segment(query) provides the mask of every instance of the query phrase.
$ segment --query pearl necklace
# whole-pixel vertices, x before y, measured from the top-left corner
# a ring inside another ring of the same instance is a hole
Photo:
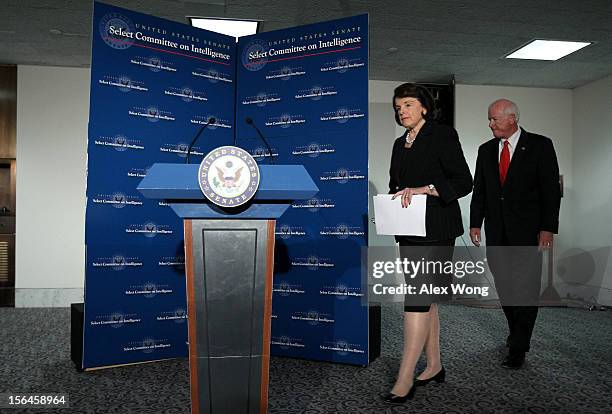
[[[406,139],[405,148],[411,148],[416,139],[421,128],[424,123],[423,121],[423,124],[415,126],[414,128],[410,129],[406,135]],[[411,133],[414,133],[414,136],[412,138],[410,137]]]
[[[411,148],[416,139],[417,135],[418,135],[418,131],[413,135],[415,136],[411,138],[410,136],[413,131],[415,131],[414,127],[412,130],[409,130],[406,136],[406,139],[405,148]]]

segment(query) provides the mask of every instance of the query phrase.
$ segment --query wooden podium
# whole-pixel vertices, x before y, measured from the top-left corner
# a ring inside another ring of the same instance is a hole
[[[294,200],[310,199],[319,191],[303,166],[283,165],[260,165],[260,186],[253,199],[242,207],[222,208],[208,202],[201,191],[198,181],[198,164],[154,164],[137,189],[147,198],[166,200],[175,213],[184,220],[185,260],[187,283],[189,354],[192,414],[250,414],[267,412],[269,359],[275,231],[275,220],[282,215]]]

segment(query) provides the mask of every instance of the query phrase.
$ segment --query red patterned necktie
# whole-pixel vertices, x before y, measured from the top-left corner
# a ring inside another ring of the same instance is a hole
[[[499,165],[499,169],[500,181],[502,185],[504,184],[509,166],[510,162],[510,154],[508,144],[509,146],[508,140],[504,140],[503,147],[500,157]]]

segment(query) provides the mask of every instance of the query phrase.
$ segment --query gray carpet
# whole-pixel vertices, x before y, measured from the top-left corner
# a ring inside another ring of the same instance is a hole
[[[612,312],[541,308],[526,366],[520,371],[506,371],[498,366],[505,352],[506,329],[502,311],[498,309],[482,309],[448,305],[441,307],[443,360],[447,371],[447,382],[441,385],[433,384],[418,389],[414,400],[402,406],[389,406],[379,401],[379,394],[388,390],[398,368],[402,337],[401,328],[401,307],[383,307],[382,356],[366,368],[283,358],[271,358],[269,413],[417,413],[612,413]],[[187,360],[175,360],[82,373],[76,371],[70,359],[69,340],[69,310],[64,308],[22,309],[0,308],[2,335],[0,342],[0,393],[69,393],[70,408],[62,410],[42,409],[0,409],[2,413],[44,412],[109,413],[189,413],[189,385]],[[425,367],[423,358],[418,368]]]

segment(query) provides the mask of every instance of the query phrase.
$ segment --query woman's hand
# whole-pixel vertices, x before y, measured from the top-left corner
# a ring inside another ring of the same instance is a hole
[[[406,188],[396,193],[391,197],[394,199],[397,197],[401,197],[401,203],[403,208],[407,208],[411,201],[413,195],[422,194],[429,194],[430,192],[429,187],[423,186],[424,187],[410,188]]]

